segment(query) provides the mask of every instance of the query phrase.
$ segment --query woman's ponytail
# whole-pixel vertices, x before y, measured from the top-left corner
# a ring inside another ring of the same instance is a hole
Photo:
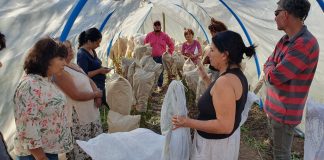
[[[254,45],[250,45],[252,46],[246,47],[245,46],[243,51],[247,57],[251,58],[252,56],[256,54],[255,50],[256,46]]]

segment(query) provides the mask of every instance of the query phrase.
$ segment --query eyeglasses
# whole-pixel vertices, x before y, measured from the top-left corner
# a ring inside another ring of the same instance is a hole
[[[281,9],[282,10],[277,10],[274,12],[275,16],[278,16],[279,15],[281,11],[285,11]]]

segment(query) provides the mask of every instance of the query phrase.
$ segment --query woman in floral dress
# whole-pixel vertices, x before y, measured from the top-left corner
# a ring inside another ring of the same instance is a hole
[[[26,75],[22,79],[18,85],[14,95],[14,114],[17,132],[14,140],[15,150],[17,156],[17,160],[29,160],[33,159],[40,160],[58,160],[58,154],[69,152],[73,147],[71,132],[69,127],[67,127],[67,122],[66,115],[64,111],[66,100],[65,96],[53,82],[53,74],[60,74],[63,70],[66,63],[67,51],[65,47],[60,47],[55,41],[50,38],[43,38],[36,42],[36,44],[29,50],[23,66]]]

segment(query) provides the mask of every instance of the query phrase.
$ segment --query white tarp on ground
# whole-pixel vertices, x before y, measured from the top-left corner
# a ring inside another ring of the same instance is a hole
[[[142,128],[139,128],[129,132],[120,132],[109,134],[103,133],[87,142],[85,141],[81,141],[77,140],[78,145],[89,155],[90,155],[92,159],[97,160],[130,160],[128,159],[137,160],[157,160],[161,159],[162,154],[162,150],[165,139],[165,137],[161,135],[157,134],[150,130]]]
[[[308,106],[306,113],[307,113],[306,120],[305,141],[304,146],[304,159],[307,160],[319,160],[324,158],[324,107],[318,104],[313,102],[307,101]]]
[[[122,0],[118,1],[104,0],[88,0],[76,20],[72,28],[68,37],[76,47],[78,34],[82,31],[90,27],[95,27],[99,28],[108,14],[115,10],[102,32],[103,36],[101,47],[97,49],[100,57],[103,58],[105,66],[107,62],[106,53],[110,40],[119,36],[130,36],[135,34],[136,32],[145,33],[152,31],[152,22],[158,18],[163,23],[162,12],[164,12],[166,32],[177,41],[184,41],[183,28],[191,28],[195,31],[195,35],[206,41],[204,29],[209,40],[210,38],[207,27],[210,21],[210,17],[213,17],[224,22],[230,29],[240,33],[247,44],[247,38],[245,37],[242,29],[237,21],[221,2],[217,0],[151,0],[151,3],[145,2],[138,0]],[[52,0],[48,1],[30,0],[0,0],[0,31],[6,35],[8,48],[0,52],[0,59],[4,66],[0,70],[0,88],[1,92],[0,107],[0,129],[9,145],[9,148],[12,149],[13,136],[15,128],[13,116],[13,106],[12,99],[15,88],[23,73],[22,68],[23,61],[27,51],[37,39],[45,35],[49,35],[55,37],[59,37],[73,9],[80,0]],[[240,17],[251,37],[252,41],[258,45],[257,52],[261,69],[266,59],[271,53],[276,43],[284,33],[280,31],[277,31],[274,19],[274,11],[276,8],[276,0],[226,0],[227,5],[233,9],[236,14]],[[305,23],[309,29],[317,38],[321,46],[324,46],[324,35],[322,31],[324,24],[324,14],[315,0],[309,0],[312,4],[311,10]],[[310,92],[309,97],[320,104],[324,105],[324,96],[322,92],[324,89],[323,81],[324,77],[324,50],[320,50],[320,55],[318,67]],[[246,73],[249,82],[253,86],[258,80],[254,59],[247,60]]]

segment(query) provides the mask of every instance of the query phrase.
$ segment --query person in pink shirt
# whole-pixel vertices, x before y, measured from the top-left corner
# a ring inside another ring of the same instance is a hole
[[[171,54],[173,53],[174,49],[174,44],[169,36],[165,33],[161,31],[161,22],[159,21],[155,21],[153,24],[154,31],[147,34],[146,39],[145,37],[144,42],[145,44],[149,43],[152,48],[152,56],[155,62],[158,63],[162,64],[162,56],[166,51]],[[158,83],[158,91],[161,91],[161,89],[163,82],[163,72],[162,72],[159,78]],[[168,52],[167,49],[167,45],[168,47]]]
[[[193,39],[194,35],[194,33],[192,29],[185,29],[184,33],[185,39],[186,37],[186,42],[183,43],[181,53],[185,56],[189,58],[196,64],[197,64],[199,58],[202,54],[202,51],[200,43],[196,40]]]

